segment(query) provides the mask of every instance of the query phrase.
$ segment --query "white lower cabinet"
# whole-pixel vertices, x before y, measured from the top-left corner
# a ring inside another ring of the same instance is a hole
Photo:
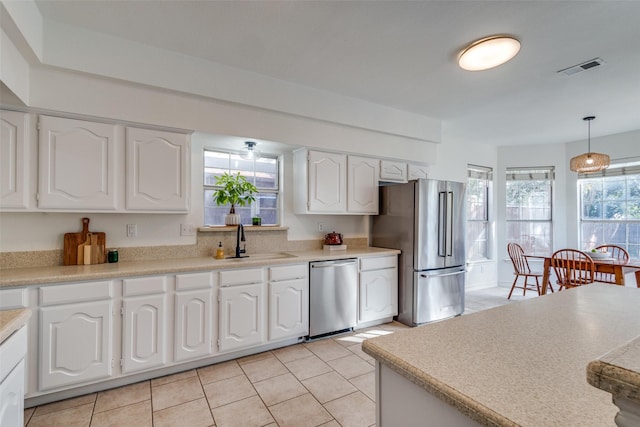
[[[270,278],[269,287],[268,334],[269,340],[273,341],[288,338],[296,338],[308,335],[309,301],[308,263],[295,265],[278,267],[270,267],[269,272]]]
[[[45,390],[78,384],[102,378],[110,378],[112,370],[112,300],[99,301],[43,307],[40,310],[40,333],[39,390]]]
[[[361,323],[374,321],[391,317],[397,314],[397,282],[398,278],[397,265],[397,256],[386,257],[366,258],[360,260],[359,295],[359,322]]]
[[[215,316],[212,301],[213,279],[214,275],[211,271],[206,273],[180,274],[176,275],[176,286],[174,310],[174,322],[175,326],[174,337],[174,361],[178,362],[205,357],[212,354],[212,344],[213,340],[212,329],[212,321]]]
[[[123,334],[122,357],[121,364],[123,373],[130,373],[163,366],[165,364],[167,351],[165,342],[167,334],[166,295],[166,278],[162,276],[123,279]]]
[[[225,351],[258,345],[265,341],[265,305],[263,269],[257,269],[223,271],[220,273],[219,308],[219,327],[218,346],[220,351]]]
[[[0,344],[0,426],[23,426],[25,379],[25,363],[24,359],[27,351],[27,327],[24,326],[15,332]]]

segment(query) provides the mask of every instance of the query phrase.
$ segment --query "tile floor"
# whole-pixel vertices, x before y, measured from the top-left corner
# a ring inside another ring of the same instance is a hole
[[[360,343],[365,339],[406,329],[404,325],[395,322],[330,338],[291,346],[139,383],[26,409],[25,414],[25,427],[55,427],[154,426],[217,427],[286,426],[366,427],[375,425],[374,363],[371,357],[362,352]],[[467,314],[507,303],[508,288],[490,288],[466,293]],[[523,300],[521,296],[513,295],[512,302]],[[535,297],[533,293],[523,298]]]

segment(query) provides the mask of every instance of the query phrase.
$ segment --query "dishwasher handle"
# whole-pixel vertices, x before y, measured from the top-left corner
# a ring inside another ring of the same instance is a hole
[[[341,267],[355,264],[357,260],[346,260],[342,262],[335,261],[317,262],[315,262],[310,264],[311,269],[312,268],[328,268]]]

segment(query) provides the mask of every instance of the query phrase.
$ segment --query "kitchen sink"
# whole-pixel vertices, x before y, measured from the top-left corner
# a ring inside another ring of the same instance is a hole
[[[227,260],[243,261],[254,260],[267,260],[280,259],[291,258],[295,258],[298,256],[283,252],[274,252],[272,253],[250,254],[248,256],[246,255],[240,258],[230,257],[226,257]]]

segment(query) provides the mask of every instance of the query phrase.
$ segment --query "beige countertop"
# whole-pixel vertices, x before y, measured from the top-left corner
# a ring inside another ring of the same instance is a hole
[[[6,310],[0,311],[0,344],[12,334],[26,324],[31,315],[31,309],[15,309],[13,310]]]
[[[6,269],[1,270],[0,288],[48,283],[66,282],[86,280],[95,280],[146,275],[174,273],[196,271],[253,267],[311,261],[361,257],[370,257],[399,254],[399,250],[369,247],[361,247],[344,250],[334,251],[317,250],[298,252],[278,252],[274,254],[248,254],[249,258],[219,260],[209,257],[177,258],[100,264]]]
[[[363,350],[378,361],[485,425],[517,426],[599,426],[614,425],[614,417],[618,410],[611,400],[611,395],[588,384],[585,377],[588,364],[640,335],[640,289],[596,283],[451,319],[364,341]],[[634,364],[633,360],[617,354],[611,358],[624,366]],[[634,351],[640,352],[637,343]]]
[[[587,368],[587,379],[590,384],[600,389],[608,392],[616,396],[620,396],[640,404],[640,336],[616,349],[615,349],[589,364]]]

